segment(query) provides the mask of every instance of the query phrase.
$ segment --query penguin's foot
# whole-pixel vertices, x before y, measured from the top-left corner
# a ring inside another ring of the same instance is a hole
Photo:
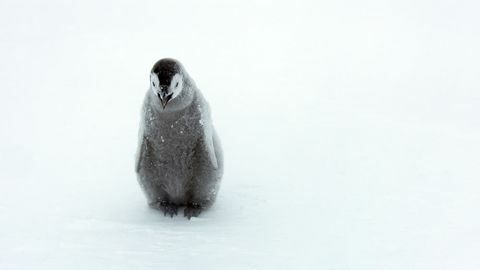
[[[178,207],[176,204],[168,202],[169,201],[159,201],[161,202],[156,202],[150,205],[153,207],[160,210],[164,213],[164,217],[168,215],[173,218],[173,216],[178,214]]]
[[[196,203],[188,203],[184,210],[184,216],[188,218],[190,221],[191,217],[198,217],[202,211],[203,209],[203,208],[200,204]]]

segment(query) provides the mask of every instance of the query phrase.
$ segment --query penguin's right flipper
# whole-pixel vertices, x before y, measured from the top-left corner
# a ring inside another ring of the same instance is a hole
[[[142,140],[139,144],[138,152],[136,158],[135,172],[139,172],[141,163],[146,152],[147,143],[147,139],[142,136]]]

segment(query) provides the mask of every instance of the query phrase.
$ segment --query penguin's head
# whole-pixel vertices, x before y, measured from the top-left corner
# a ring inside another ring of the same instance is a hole
[[[185,74],[182,65],[177,60],[166,58],[160,60],[156,62],[151,71],[150,76],[150,87],[154,94],[158,97],[164,110],[167,104],[178,96],[182,92],[184,85],[184,78]]]

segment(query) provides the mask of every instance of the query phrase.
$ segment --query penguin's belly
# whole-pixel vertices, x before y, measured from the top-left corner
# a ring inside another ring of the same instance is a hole
[[[190,130],[185,126],[172,127],[163,132],[159,131],[155,139],[155,145],[154,143],[157,174],[158,178],[155,180],[160,188],[167,193],[171,201],[180,203],[185,200],[187,190],[190,182],[194,174],[193,170],[194,166],[194,149],[198,139],[197,133]]]

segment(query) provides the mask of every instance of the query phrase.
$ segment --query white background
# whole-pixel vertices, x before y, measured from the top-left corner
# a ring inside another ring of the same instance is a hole
[[[480,25],[478,1],[290,1],[145,1],[0,1],[0,269],[409,269],[480,269],[480,156]],[[180,216],[170,219],[147,207],[133,170],[141,102],[148,85],[149,71],[155,61],[166,56],[181,60],[210,103],[215,125],[224,144],[226,170],[218,201],[211,210],[189,221]]]

